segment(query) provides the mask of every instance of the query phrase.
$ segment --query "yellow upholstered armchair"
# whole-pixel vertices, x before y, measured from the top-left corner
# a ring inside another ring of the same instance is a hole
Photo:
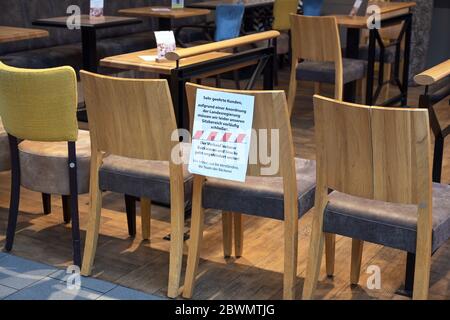
[[[12,249],[16,226],[19,207],[20,186],[48,195],[53,194],[63,195],[67,202],[66,211],[70,210],[72,225],[73,249],[73,260],[76,265],[81,265],[79,221],[78,216],[78,193],[87,193],[89,186],[90,139],[88,131],[79,131],[76,116],[77,96],[75,71],[70,67],[64,67],[36,70],[10,67],[0,62],[0,113],[9,141],[12,174],[10,207],[5,248],[8,252]]]

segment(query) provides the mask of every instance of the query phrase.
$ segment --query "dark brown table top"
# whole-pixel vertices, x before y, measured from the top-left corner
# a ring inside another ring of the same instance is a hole
[[[125,25],[141,23],[142,21],[136,18],[131,17],[113,16],[106,16],[95,18],[93,18],[88,15],[81,15],[80,26],[84,28],[93,28],[97,29]],[[51,27],[67,27],[67,23],[69,16],[63,16],[59,17],[55,17],[35,20],[32,25]]]
[[[215,10],[216,6],[222,4],[234,4],[239,3],[240,0],[212,0],[208,1],[198,2],[187,5],[187,7],[196,8],[202,8],[206,9]],[[247,8],[257,7],[262,6],[272,6],[275,0],[242,0],[242,4]]]
[[[156,6],[151,6],[149,7],[144,7],[124,9],[119,10],[118,12],[125,15],[130,16],[153,17],[159,18],[163,18],[178,19],[196,16],[201,16],[210,14],[210,10],[204,9],[187,8],[173,9],[168,7]]]

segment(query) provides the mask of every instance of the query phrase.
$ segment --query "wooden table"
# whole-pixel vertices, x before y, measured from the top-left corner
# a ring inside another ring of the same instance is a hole
[[[97,66],[98,62],[97,53],[97,48],[96,31],[99,29],[122,26],[141,23],[142,21],[136,18],[113,16],[106,16],[99,18],[92,18],[88,15],[81,15],[80,24],[82,42],[83,62],[83,68],[88,71],[97,72]],[[61,16],[52,18],[40,19],[33,22],[33,25],[49,27],[67,28],[67,22],[68,16]]]
[[[158,30],[172,30],[173,26],[172,22],[176,19],[181,19],[191,17],[200,16],[204,16],[210,14],[211,10],[205,9],[185,8],[173,9],[168,7],[154,6],[148,7],[142,7],[136,8],[122,9],[117,12],[128,16],[143,17],[152,17],[157,18],[158,22]]]
[[[273,45],[236,53],[219,51],[226,49],[246,45],[260,41],[265,41],[273,39],[280,35],[277,31],[270,31],[259,33],[189,48],[179,48],[174,52],[165,56],[171,59],[159,62],[153,61],[145,61],[141,56],[156,56],[157,48],[104,58],[100,61],[100,65],[115,68],[127,70],[136,70],[144,72],[155,73],[160,77],[168,80],[178,125],[181,128],[189,129],[189,119],[186,105],[185,88],[185,82],[208,77],[256,64],[255,71],[247,85],[247,89],[251,89],[257,77],[263,72],[264,78],[264,89],[273,89],[273,62],[275,53]]]
[[[409,76],[409,62],[411,35],[412,14],[409,12],[416,4],[413,2],[390,2],[370,1],[370,5],[374,4],[380,7],[381,28],[395,25],[400,23],[404,23],[404,32],[400,33],[399,39],[396,40],[397,52],[400,52],[400,45],[403,38],[405,42],[403,61],[403,67],[402,82],[399,78],[399,61],[396,62],[396,67],[394,71],[395,82],[399,87],[401,94],[384,102],[380,105],[391,105],[398,102],[403,106],[407,104],[407,96]],[[367,22],[367,17],[361,16],[336,15],[338,25],[347,28],[347,39],[345,57],[355,59],[359,59],[359,53],[361,34],[361,30],[368,29]],[[374,97],[373,90],[375,57],[376,53],[376,45],[384,49],[384,45],[379,34],[377,29],[369,29],[369,47],[367,77],[366,104],[372,105],[381,90],[382,84],[379,83]],[[344,99],[347,101],[355,101],[356,83],[352,82],[344,86]],[[382,65],[378,69],[382,80]]]
[[[21,28],[6,26],[0,26],[0,43],[3,43],[23,40],[37,38],[46,37],[50,36],[49,35],[48,31],[39,29]]]

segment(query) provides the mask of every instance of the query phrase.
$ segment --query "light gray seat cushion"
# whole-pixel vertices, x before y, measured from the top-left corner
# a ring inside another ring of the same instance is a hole
[[[6,171],[10,169],[10,155],[9,144],[8,135],[4,129],[3,125],[0,118],[0,171]]]
[[[324,232],[334,233],[379,244],[414,253],[416,248],[417,206],[390,203],[360,198],[337,192],[332,192],[329,197],[329,202],[325,211],[323,228]],[[439,248],[450,236],[450,186],[441,184],[433,183],[433,225],[432,248],[433,252]]]
[[[203,195],[203,207],[237,212],[264,217],[275,218],[273,219],[284,220],[284,212],[283,189],[282,178],[278,177],[254,177],[248,176],[245,183],[213,178],[208,178],[205,184]],[[316,166],[315,161],[296,158],[296,172],[299,212],[299,218],[314,206]]]
[[[335,83],[335,67],[333,62],[322,62],[304,61],[298,64],[296,75],[296,79],[299,80],[319,82],[326,83]],[[351,59],[343,58],[343,79],[344,83],[351,82],[355,80],[362,79],[365,75],[367,65],[366,61],[355,59]]]
[[[68,155],[68,142],[39,142],[26,140],[19,144],[19,153],[21,176],[21,185],[26,188],[35,191],[44,193],[66,195],[70,195],[69,180]],[[90,137],[88,131],[80,130],[76,144],[77,170],[78,194],[89,193],[90,159]]]
[[[129,158],[113,155],[105,157],[99,172],[99,180],[100,190],[109,191],[130,195],[137,197],[145,197],[159,203],[170,204],[170,194],[169,163],[166,161],[153,161]],[[187,170],[187,167],[183,167],[184,187],[185,200],[190,200],[192,192],[192,177]]]

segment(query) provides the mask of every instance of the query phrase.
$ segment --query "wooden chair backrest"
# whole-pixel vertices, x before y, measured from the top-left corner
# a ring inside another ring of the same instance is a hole
[[[93,150],[136,159],[170,161],[172,147],[176,145],[178,141],[171,141],[171,134],[177,127],[171,98],[168,85],[166,80],[127,79],[110,77],[87,72],[81,70],[80,75],[83,85],[89,122],[91,141]]]
[[[342,100],[343,88],[343,72],[341,48],[339,32],[336,17],[332,16],[306,16],[290,14],[291,24],[292,60],[291,82],[299,60],[305,60],[319,62],[334,62],[335,68],[335,98]]]
[[[285,182],[289,182],[295,181],[295,163],[294,158],[295,154],[286,99],[284,91],[255,91],[229,90],[203,86],[190,83],[186,83],[186,91],[190,116],[191,114],[191,124],[195,109],[196,95],[197,89],[204,89],[225,92],[250,95],[254,96],[255,100],[253,116],[253,128],[259,134],[261,129],[266,129],[268,136],[267,150],[274,150],[277,146],[272,146],[270,137],[271,129],[278,130],[279,154],[279,168],[278,172],[269,176],[281,176]],[[257,163],[248,165],[247,176],[265,176],[263,169],[269,165],[261,163],[259,156]],[[258,139],[251,138],[251,143],[250,150],[259,150]]]
[[[291,24],[292,48],[293,58],[322,62],[337,62],[342,60],[340,46],[340,39],[337,25],[337,21],[335,17],[331,16],[315,17],[317,16],[305,16],[294,14],[290,14]]]
[[[415,204],[428,209],[431,219],[431,155],[428,112],[423,109],[416,109],[371,107],[347,103],[315,95],[314,100],[314,105],[317,163],[317,173],[318,185],[320,180],[322,191],[326,187],[355,196],[382,201],[406,204]]]

